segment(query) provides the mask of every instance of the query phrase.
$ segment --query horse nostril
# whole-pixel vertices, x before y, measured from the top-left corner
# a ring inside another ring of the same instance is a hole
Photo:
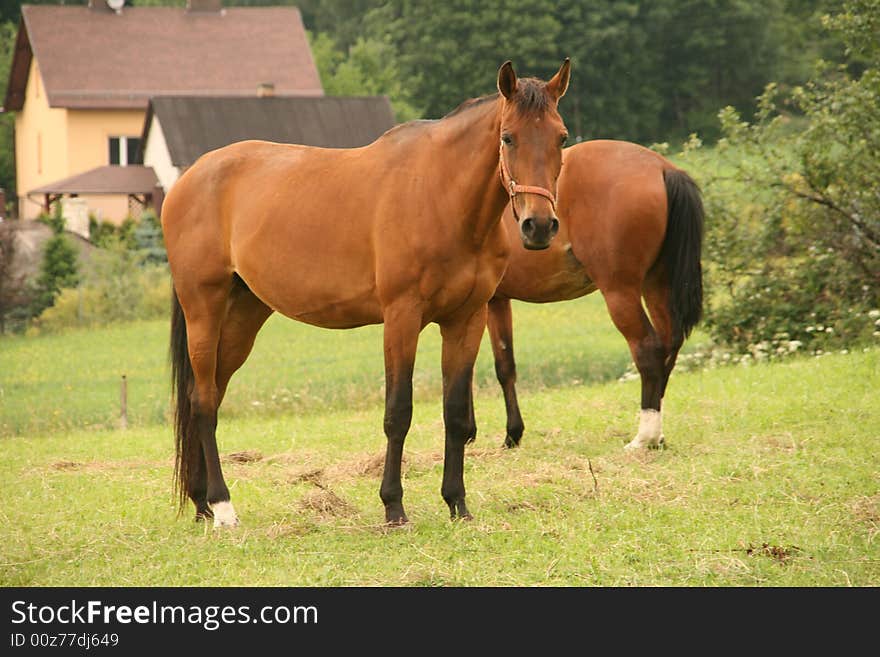
[[[556,235],[558,231],[559,227],[559,220],[555,217],[551,219],[550,226],[550,233],[551,237]]]
[[[522,221],[521,229],[524,235],[530,236],[534,233],[535,229],[535,222],[532,218],[528,218]]]

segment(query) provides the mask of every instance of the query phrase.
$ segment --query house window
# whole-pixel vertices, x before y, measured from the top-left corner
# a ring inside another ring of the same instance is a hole
[[[108,143],[109,147],[109,164],[114,165],[121,165],[123,166],[143,163],[138,158],[140,143],[140,138],[121,136],[116,137],[109,137]]]

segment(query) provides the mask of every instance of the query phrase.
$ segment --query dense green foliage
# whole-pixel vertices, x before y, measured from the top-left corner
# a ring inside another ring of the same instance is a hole
[[[0,187],[6,191],[7,202],[13,202],[16,187],[14,154],[14,115],[3,112],[0,116]],[[6,91],[16,36],[16,28],[13,22],[0,22],[0,104],[2,104]]]
[[[402,81],[402,99],[432,119],[443,115],[467,98],[494,91],[496,66],[510,58],[520,73],[545,77],[553,73],[566,55],[573,59],[572,86],[561,109],[573,134],[585,138],[606,137],[645,142],[679,138],[696,131],[710,138],[718,134],[717,109],[729,103],[749,114],[754,98],[768,81],[802,82],[815,56],[829,52],[829,37],[821,32],[818,16],[829,2],[818,0],[807,2],[724,0],[663,0],[652,2],[604,0],[514,1],[422,3],[403,0],[377,1],[332,0],[299,2],[309,29],[332,40],[341,54],[360,41],[373,40],[388,47],[394,70]]]
[[[409,92],[405,89],[393,45],[387,40],[358,38],[344,53],[337,50],[332,39],[326,33],[320,33],[311,38],[311,47],[321,78],[325,93],[329,95],[388,95],[398,122],[403,122],[421,117],[422,111],[415,106]]]
[[[46,332],[59,332],[70,327],[108,325],[117,322],[126,322],[141,319],[166,318],[170,307],[170,286],[167,266],[163,264],[149,264],[143,253],[125,248],[120,242],[111,248],[95,250],[92,254],[81,284],[61,291],[54,300],[52,307],[48,308],[32,321],[28,331],[30,335]]]
[[[839,32],[847,47],[848,67],[819,66],[810,81],[784,96],[771,84],[759,100],[759,111],[753,123],[746,121],[730,106],[720,114],[725,138],[716,149],[716,157],[727,159],[727,169],[706,181],[711,226],[708,234],[713,300],[707,322],[716,340],[746,351],[786,352],[792,340],[814,350],[864,343],[880,336],[880,197],[880,43],[877,39],[880,4],[877,0],[845,1],[843,11],[825,22]]]
[[[0,235],[0,333],[28,331],[32,334],[80,326],[90,326],[137,319],[150,319],[166,315],[170,304],[167,259],[160,223],[153,210],[145,211],[138,221],[129,216],[119,226],[90,218],[90,241],[97,248],[79,253],[71,241],[73,237],[66,230],[61,204],[56,204],[53,214],[38,218],[52,229],[52,236],[44,243],[39,275],[29,282],[10,265],[17,245],[15,235],[18,222],[6,222]]]
[[[132,237],[134,242],[133,249],[140,255],[144,264],[151,265],[167,263],[167,256],[160,221],[156,214],[153,210],[146,210],[133,228]]]
[[[34,317],[47,308],[51,307],[63,288],[74,288],[80,280],[78,256],[77,251],[64,231],[64,221],[61,215],[61,206],[57,203],[55,213],[40,218],[52,228],[53,234],[44,245],[40,271],[35,283],[35,292],[30,312]]]

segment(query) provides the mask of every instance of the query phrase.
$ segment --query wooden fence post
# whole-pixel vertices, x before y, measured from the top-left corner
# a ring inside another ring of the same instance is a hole
[[[127,410],[127,379],[124,373],[121,380],[121,389],[120,402],[121,408],[120,423],[121,429],[127,429],[128,425]]]

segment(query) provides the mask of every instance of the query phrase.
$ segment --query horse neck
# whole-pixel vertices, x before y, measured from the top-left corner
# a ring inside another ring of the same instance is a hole
[[[500,182],[499,171],[499,147],[501,115],[501,99],[485,102],[441,121],[441,138],[437,140],[446,170],[442,175],[443,186],[456,192],[457,203],[461,206],[453,209],[450,215],[444,218],[449,228],[457,227],[466,235],[472,238],[475,245],[480,246],[498,225],[509,197]]]

